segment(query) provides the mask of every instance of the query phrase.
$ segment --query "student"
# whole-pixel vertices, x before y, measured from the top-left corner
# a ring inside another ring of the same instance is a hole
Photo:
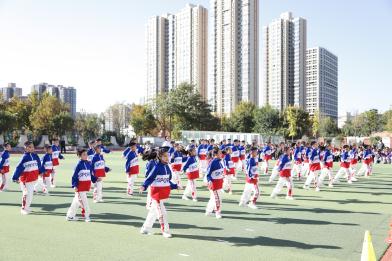
[[[217,219],[222,219],[221,210],[222,201],[221,198],[221,192],[223,184],[223,177],[224,167],[221,159],[222,155],[222,151],[218,148],[214,148],[212,152],[213,159],[211,161],[207,169],[207,173],[206,178],[208,187],[210,191],[210,199],[207,205],[205,214],[208,216],[212,215],[213,211],[215,211],[215,215]]]
[[[31,211],[30,206],[32,202],[34,190],[35,183],[37,182],[40,172],[41,168],[41,162],[38,156],[34,151],[35,151],[33,143],[29,141],[25,141],[24,146],[25,152],[20,162],[16,167],[13,177],[13,181],[20,183],[23,192],[22,196],[22,200],[21,215],[28,215]]]
[[[96,145],[97,145],[101,147],[101,150],[102,152],[107,154],[111,152],[111,151],[102,144],[102,140],[103,139],[100,138],[96,139],[95,144]]]
[[[180,183],[181,177],[180,179],[180,174],[182,166],[182,163],[184,159],[181,147],[177,142],[175,145],[175,150],[172,156],[171,161],[171,168],[173,172],[172,171],[173,182],[179,185]]]
[[[246,163],[246,143],[243,139],[243,141],[241,141],[241,145],[238,148],[240,152],[240,157],[241,167],[243,172],[245,171]]]
[[[9,153],[11,149],[11,145],[9,143],[5,143],[3,146],[4,150],[0,155],[0,174],[2,182],[0,188],[0,192],[7,190],[8,186],[9,175],[10,165],[10,160],[9,162],[10,155]]]
[[[303,147],[302,154],[302,158],[303,162],[301,170],[302,171],[301,176],[306,177],[308,176],[310,171],[310,167],[309,160],[310,154],[312,150],[308,143],[303,142],[302,149]]]
[[[52,147],[49,145],[45,145],[44,150],[45,148],[45,155],[42,157],[41,162],[41,169],[42,167],[41,173],[42,173],[41,177],[36,184],[34,190],[37,191],[42,188],[42,192],[46,195],[49,195],[49,188],[51,184],[51,174],[53,170]]]
[[[358,161],[358,153],[357,146],[354,144],[349,152],[350,164],[350,172],[352,181],[357,181],[356,177],[355,177],[357,173],[356,172],[356,168]]]
[[[273,168],[269,179],[269,183],[272,183],[279,174],[279,166],[280,162],[279,161],[279,157],[276,161],[276,162]],[[283,142],[282,141],[279,145],[280,150],[283,151],[285,147],[285,143]]]
[[[145,221],[140,231],[141,234],[151,234],[151,230],[157,218],[160,224],[161,228],[162,235],[166,238],[173,237],[171,235],[167,218],[167,213],[165,207],[164,202],[169,198],[171,189],[177,189],[182,187],[176,184],[171,182],[172,177],[172,173],[169,164],[169,155],[166,149],[161,149],[158,154],[159,161],[153,168],[150,172],[148,176],[145,180],[143,184],[140,188],[140,192],[146,191],[151,185],[151,195],[152,201],[150,209]]]
[[[182,197],[183,200],[189,200],[188,196],[192,198],[194,202],[197,202],[197,192],[195,180],[199,178],[199,170],[197,164],[196,156],[196,152],[194,148],[193,148],[188,151],[188,157],[187,157],[184,165],[182,170],[185,172],[188,180],[187,185],[184,191],[184,193]]]
[[[311,182],[317,181],[318,179],[319,173],[321,169],[320,161],[320,157],[318,147],[318,145],[316,141],[312,141],[311,144],[311,148],[312,148],[308,158],[309,162],[309,171],[310,171],[308,176],[303,187],[305,189],[309,189],[310,187]]]
[[[323,184],[324,179],[328,176],[330,183],[332,180],[333,158],[333,155],[331,151],[331,146],[329,143],[326,147],[322,146],[320,148],[320,152],[324,153],[323,154],[321,161],[322,170],[317,182],[316,191],[320,191],[320,188]]]
[[[264,169],[264,172],[267,176],[268,172],[268,164],[270,159],[271,161],[272,157],[272,151],[273,153],[271,146],[271,142],[268,142],[266,146],[263,147],[262,152],[263,164],[262,168]]]
[[[139,173],[139,167],[137,151],[137,146],[135,142],[130,142],[130,143],[128,147],[123,153],[124,158],[126,158],[125,169],[125,170],[127,174],[127,180],[128,184],[127,189],[127,193],[128,197],[133,195],[133,191],[134,183]]]
[[[91,164],[91,162],[94,156],[95,152],[94,148],[95,146],[95,141],[93,141],[95,140],[91,141],[87,144],[89,145],[89,149],[87,150],[88,160]]]
[[[244,190],[240,200],[239,206],[244,206],[247,204],[249,208],[253,209],[257,209],[256,202],[260,194],[259,190],[258,179],[259,181],[258,175],[259,177],[258,170],[258,151],[257,147],[252,147],[250,153],[250,157],[247,163],[246,174],[246,181]],[[253,192],[253,196],[252,198],[252,194]]]
[[[223,187],[224,191],[227,191],[231,196],[232,192],[232,181],[233,177],[235,174],[235,167],[233,162],[231,158],[231,154],[232,150],[231,147],[227,146],[225,149],[224,156],[224,161],[223,159],[225,169],[224,174],[224,178]]]
[[[283,151],[284,153],[280,156],[279,160],[280,164],[278,170],[279,168],[279,176],[280,176],[277,184],[271,194],[271,198],[276,198],[278,194],[279,194],[285,184],[287,187],[287,194],[286,199],[291,200],[293,199],[293,186],[294,188],[293,180],[291,176],[291,170],[292,162],[290,158],[291,149],[289,147],[285,147]]]
[[[90,210],[87,198],[87,194],[91,187],[91,182],[96,183],[97,179],[92,173],[92,168],[91,164],[88,160],[87,150],[83,149],[80,149],[77,154],[80,159],[74,171],[72,178],[72,187],[75,191],[75,195],[71,205],[67,212],[66,219],[68,221],[72,221],[77,220],[76,213],[79,207],[82,209],[82,215],[85,219],[86,222],[90,222]]]
[[[103,178],[106,177],[106,173],[112,170],[105,165],[105,161],[102,154],[101,155],[101,150],[102,146],[98,145],[97,144],[94,148],[95,150],[95,154],[93,158],[91,163],[93,172],[93,174],[97,179],[95,183],[93,195],[93,201],[94,203],[103,202],[103,195],[102,191],[103,183]]]
[[[235,138],[233,146],[231,148],[231,159],[234,165],[235,171],[233,175],[233,179],[236,179],[236,171],[240,170],[240,158],[239,141],[236,139]]]
[[[362,164],[361,168],[358,172],[358,176],[360,176],[364,175],[367,177],[371,176],[372,174],[372,167],[373,157],[373,153],[369,145],[365,145],[364,147],[364,151],[362,157]]]
[[[301,180],[301,175],[303,162],[302,158],[303,160],[302,154],[303,148],[301,145],[300,141],[297,141],[296,145],[295,143],[295,148],[293,152],[293,157],[294,165],[292,171],[292,175],[293,177],[297,177],[298,180]]]
[[[147,161],[145,169],[145,177],[146,179],[149,175],[152,169],[154,169],[154,168],[158,162],[158,158],[157,150],[155,149],[145,150],[142,156],[142,160],[145,161]],[[149,209],[150,209],[152,203],[151,192],[151,187],[148,187],[147,189],[146,208]]]
[[[200,165],[200,171],[203,173],[207,172],[206,171],[207,166],[207,162],[206,158],[207,156],[208,146],[206,142],[207,141],[203,139],[197,149],[197,155],[199,159]]]
[[[52,140],[52,156],[53,170],[51,174],[51,187],[54,188],[56,187],[55,181],[56,169],[60,164],[59,163],[59,159],[64,159],[64,158],[60,152],[59,142],[60,141],[56,138]]]
[[[351,175],[349,170],[350,166],[350,159],[348,153],[349,147],[348,145],[344,145],[341,153],[340,168],[338,171],[336,175],[330,184],[330,187],[333,187],[333,184],[339,181],[340,177],[343,175],[345,175],[349,184],[353,183],[352,182],[351,179]]]

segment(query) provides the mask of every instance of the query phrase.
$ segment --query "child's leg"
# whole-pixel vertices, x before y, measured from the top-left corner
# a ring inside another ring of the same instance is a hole
[[[344,169],[345,168],[340,167],[340,168],[335,176],[333,180],[333,184],[334,183],[340,179],[341,175],[345,172]]]
[[[286,179],[282,177],[279,177],[279,179],[272,193],[271,192],[271,197],[276,197],[280,192],[286,182]]]
[[[103,180],[99,180],[101,181],[97,182],[97,198],[100,202],[102,200],[103,196]]]
[[[8,180],[9,174],[8,172],[6,173],[0,174],[2,178],[2,183],[0,187],[0,190],[6,190],[8,187]]]
[[[184,191],[183,196],[188,197],[190,196],[192,192],[191,185],[191,181],[192,180],[188,179],[186,187]]]
[[[50,177],[44,177],[43,183],[44,187],[44,189],[46,192],[47,193],[49,192],[50,182]]]
[[[232,191],[232,181],[233,175],[227,175],[228,183],[228,188],[230,194]]]
[[[151,206],[149,210],[148,214],[142,228],[143,229],[149,232],[152,228],[156,220],[158,215],[157,206],[159,204],[156,200],[152,199],[151,202]]]
[[[317,187],[321,187],[323,184],[323,182],[325,178],[328,174],[329,170],[328,168],[323,168],[317,182]]]
[[[287,193],[287,197],[292,197],[293,193],[294,184],[293,182],[293,178],[291,177],[287,177],[286,179]]]
[[[248,203],[250,199],[252,190],[252,184],[246,183],[245,182],[244,190],[241,197],[240,202],[241,206],[242,204],[244,205]]]
[[[263,161],[263,172],[266,174],[268,174],[268,161]]]
[[[30,211],[30,206],[32,202],[34,190],[34,187],[36,182],[26,182],[25,185],[26,196],[25,199],[25,205],[24,209]]]
[[[54,166],[51,174],[51,187],[55,187],[55,180],[56,170]]]
[[[192,198],[195,199],[197,198],[197,194],[195,193],[197,193],[195,180],[190,180],[191,192]]]
[[[222,203],[221,194],[220,190],[214,190],[213,193],[214,198],[215,202],[215,209],[214,209],[217,216],[221,214],[221,205]]]
[[[74,218],[76,215],[76,213],[78,209],[80,204],[79,201],[79,197],[78,192],[75,192],[75,195],[72,202],[70,207],[67,212],[67,217],[72,218]]]
[[[133,180],[132,176],[134,175],[128,175],[127,180],[127,194],[129,195],[133,195]]]
[[[87,198],[87,192],[78,192],[78,197],[79,203],[82,209],[82,213],[83,212],[86,219],[89,219],[90,213],[90,211]]]
[[[258,184],[250,184],[254,186],[252,186],[253,196],[251,202],[254,204],[256,204],[256,202],[259,197],[260,193]]]
[[[147,190],[146,206],[147,209],[150,209],[151,208],[152,200],[151,196],[151,192],[150,185]]]
[[[37,192],[42,188],[43,190],[43,177],[40,176],[37,181],[35,185],[34,186],[34,191]]]
[[[224,175],[223,186],[223,190],[228,190],[228,176],[230,175]]]
[[[309,187],[311,183],[314,179],[315,175],[315,172],[314,171],[310,171],[310,173],[307,178],[305,182],[304,187]]]
[[[212,190],[210,190],[210,198],[206,207],[206,213],[210,214],[211,213],[214,211],[215,207],[215,199],[214,194]]]
[[[269,180],[270,183],[275,180],[275,179],[279,174],[278,166],[277,168],[276,165],[273,169],[270,177]]]
[[[169,226],[168,222],[166,209],[164,205],[164,203],[161,199],[161,201],[157,202],[157,207],[158,219],[161,227],[161,231],[164,232],[169,233]]]

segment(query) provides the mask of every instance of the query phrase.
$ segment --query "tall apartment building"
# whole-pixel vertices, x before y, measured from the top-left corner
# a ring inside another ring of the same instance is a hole
[[[264,81],[263,96],[264,104],[268,104],[279,110],[283,110],[288,106],[296,106],[305,109],[306,105],[306,59],[307,23],[305,19],[300,17],[294,18],[291,12],[287,12],[280,15],[280,17],[263,28],[263,51],[264,55],[263,66]]]
[[[210,52],[210,59],[209,100],[214,110],[218,115],[229,114],[233,111],[238,103],[242,101],[247,101],[258,105],[258,57],[259,59],[258,51],[259,35],[258,31],[259,11],[259,0],[211,0],[210,24],[211,28],[210,45],[212,48]]]
[[[43,98],[41,97],[45,94],[43,93],[48,93],[53,96],[54,96],[61,101],[69,105],[70,111],[71,116],[74,118],[76,117],[76,89],[72,87],[65,87],[61,85],[51,85],[47,83],[40,83],[32,86],[31,91],[37,93],[39,98]]]
[[[330,117],[337,122],[338,120],[338,57],[330,52],[326,49],[321,47],[307,49],[306,56],[306,109],[312,116],[317,110],[321,117]]]
[[[16,84],[14,83],[9,83],[7,87],[0,88],[0,92],[2,95],[3,100],[5,100],[7,101],[13,98],[14,97],[22,97],[22,88],[16,87]]]
[[[158,94],[169,90],[184,82],[194,84],[202,96],[206,99],[207,93],[207,15],[207,9],[199,5],[188,5],[177,14],[168,14],[161,16],[156,16],[149,19],[146,30],[147,56],[147,91],[146,100],[148,101],[154,98]]]

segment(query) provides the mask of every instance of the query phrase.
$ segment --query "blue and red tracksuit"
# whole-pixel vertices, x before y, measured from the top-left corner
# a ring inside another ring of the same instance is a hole
[[[24,183],[29,182],[33,182],[37,180],[41,170],[41,162],[37,154],[33,153],[27,153],[26,151],[22,157],[22,159],[16,167],[15,171],[12,179],[15,181],[20,180],[20,182]]]
[[[210,185],[209,189],[214,190],[218,190],[222,189],[223,183],[223,179],[224,167],[222,163],[221,159],[215,158],[209,163],[209,165],[207,169],[207,173],[206,177],[208,182],[212,182],[211,187]]]
[[[187,177],[189,180],[193,180],[199,178],[199,169],[197,163],[196,157],[194,156],[189,156],[191,157],[187,157],[186,161],[183,167],[183,171],[186,173]]]
[[[152,188],[150,190],[151,198],[158,201],[169,198],[171,189],[177,189],[178,185],[171,182],[172,177],[172,173],[170,168],[168,164],[165,164],[159,161],[152,169],[149,174],[146,178],[142,186],[143,186],[146,191],[149,186]]]

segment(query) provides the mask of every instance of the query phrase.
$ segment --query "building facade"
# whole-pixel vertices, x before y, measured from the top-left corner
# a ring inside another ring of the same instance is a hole
[[[184,82],[194,84],[204,99],[207,95],[207,40],[208,20],[207,9],[199,5],[188,5],[175,15],[169,14],[153,17],[149,19],[146,29],[147,57],[147,89],[146,102],[155,98],[159,93],[166,92]]]
[[[258,52],[259,33],[258,35],[259,5],[259,0],[211,0],[211,6],[210,19],[211,28],[210,45],[212,48],[210,52],[210,61],[209,100],[215,112],[219,115],[229,114],[233,112],[237,104],[243,101],[251,102],[258,105],[258,61],[259,57]]]
[[[306,109],[310,115],[314,115],[317,111],[321,117],[330,117],[338,123],[338,57],[330,52],[326,49],[321,47],[316,47],[314,48],[309,48],[306,53]]]
[[[61,85],[51,85],[47,83],[40,83],[32,86],[31,90],[32,92],[36,92],[39,98],[42,98],[45,93],[47,93],[50,95],[54,96],[61,101],[65,103],[69,106],[71,116],[74,118],[76,117],[76,89],[73,87],[65,87]]]
[[[264,84],[263,93],[263,103],[271,105],[272,107],[281,111],[290,106],[295,106],[306,109],[306,73],[307,23],[305,19],[300,17],[294,18],[291,12],[281,13],[280,17],[263,28],[263,52],[264,56],[263,63]]]
[[[105,131],[113,131],[119,134],[122,134],[127,135],[129,131],[129,125],[131,118],[131,106],[127,104],[123,104],[119,103],[111,106],[103,113],[104,119],[104,127]]]
[[[15,97],[19,97],[18,98],[22,97],[22,88],[16,87],[16,84],[14,83],[9,83],[7,87],[0,88],[0,92],[2,95],[3,100],[9,101],[10,100]]]

